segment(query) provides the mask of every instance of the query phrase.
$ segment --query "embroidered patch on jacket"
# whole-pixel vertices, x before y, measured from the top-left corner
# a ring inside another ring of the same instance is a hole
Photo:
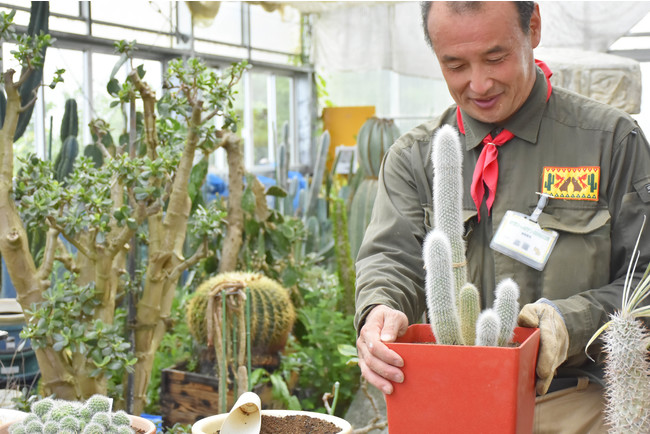
[[[596,166],[588,166],[586,167],[544,167],[543,174],[542,193],[550,195],[556,198],[560,198],[574,200],[581,200],[598,201],[600,167]]]

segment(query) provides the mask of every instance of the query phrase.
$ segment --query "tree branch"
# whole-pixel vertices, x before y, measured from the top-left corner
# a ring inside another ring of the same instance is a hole
[[[185,260],[179,264],[174,268],[170,274],[171,281],[175,281],[182,272],[188,269],[198,263],[202,259],[206,257],[211,253],[209,249],[207,240],[203,241],[195,253],[189,258]]]
[[[59,231],[62,236],[75,247],[76,247],[79,252],[91,260],[96,260],[96,256],[85,247],[76,240],[70,237],[66,234],[61,226],[57,224],[55,220],[51,216],[47,216],[47,223],[50,227],[55,229]]]

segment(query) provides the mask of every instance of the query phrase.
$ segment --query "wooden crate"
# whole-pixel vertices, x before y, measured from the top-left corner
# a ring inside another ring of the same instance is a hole
[[[200,419],[220,413],[219,408],[219,382],[216,376],[185,371],[185,364],[181,364],[162,370],[161,375],[161,382],[160,401],[163,426],[170,427],[177,423],[192,424]],[[269,383],[254,390],[260,397],[264,409],[272,409],[283,408],[281,403],[272,399],[272,388]],[[227,404],[228,410],[232,407],[235,401],[232,390],[228,390]],[[294,389],[290,384],[290,390]]]
[[[184,371],[184,366],[180,365],[162,370],[161,379],[160,404],[164,426],[171,427],[176,423],[191,424],[202,418],[214,415],[219,413],[219,380],[213,376]],[[231,391],[227,398],[229,408],[234,404]]]

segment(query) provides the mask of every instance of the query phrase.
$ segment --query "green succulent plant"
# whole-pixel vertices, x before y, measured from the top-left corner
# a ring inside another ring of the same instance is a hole
[[[102,395],[93,395],[85,402],[68,401],[45,398],[32,404],[30,414],[23,420],[10,425],[9,434],[36,433],[68,433],[75,434],[123,432],[128,433],[136,433],[131,427],[131,420],[125,412],[121,411],[111,414],[112,404],[112,399]]]

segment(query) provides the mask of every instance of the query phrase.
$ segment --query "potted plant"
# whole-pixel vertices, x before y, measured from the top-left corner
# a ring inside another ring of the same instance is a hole
[[[645,225],[645,215],[634,250],[633,258],[628,269],[623,290],[623,302],[620,310],[611,315],[611,319],[598,330],[590,340],[585,351],[588,357],[587,349],[601,334],[606,356],[605,361],[606,400],[605,411],[606,421],[614,433],[650,433],[650,332],[647,325],[643,323],[642,318],[650,318],[650,305],[642,303],[650,296],[650,263],[641,279],[633,290],[632,285],[639,254],[639,241]]]
[[[434,425],[439,432],[484,432],[504,433],[529,432],[532,428],[535,399],[535,368],[539,338],[539,330],[515,327],[518,310],[518,287],[512,279],[506,279],[498,284],[493,308],[481,312],[478,290],[466,278],[462,212],[462,182],[461,167],[462,153],[458,136],[453,127],[442,127],[434,137],[432,159],[435,173],[433,191],[435,228],[426,236],[423,248],[427,305],[430,326],[422,324],[411,325],[405,334],[394,343],[386,344],[404,359],[404,383],[394,385],[394,392],[386,397],[388,424],[390,433],[428,432]]]
[[[99,433],[108,432],[125,433],[152,434],[156,433],[156,427],[152,422],[141,417],[130,415],[122,411],[112,412],[113,399],[100,395],[94,395],[84,402],[59,400],[50,398],[45,398],[35,402],[31,405],[30,412],[23,415],[0,427],[0,434],[17,434],[39,432],[47,433],[70,432]]]

